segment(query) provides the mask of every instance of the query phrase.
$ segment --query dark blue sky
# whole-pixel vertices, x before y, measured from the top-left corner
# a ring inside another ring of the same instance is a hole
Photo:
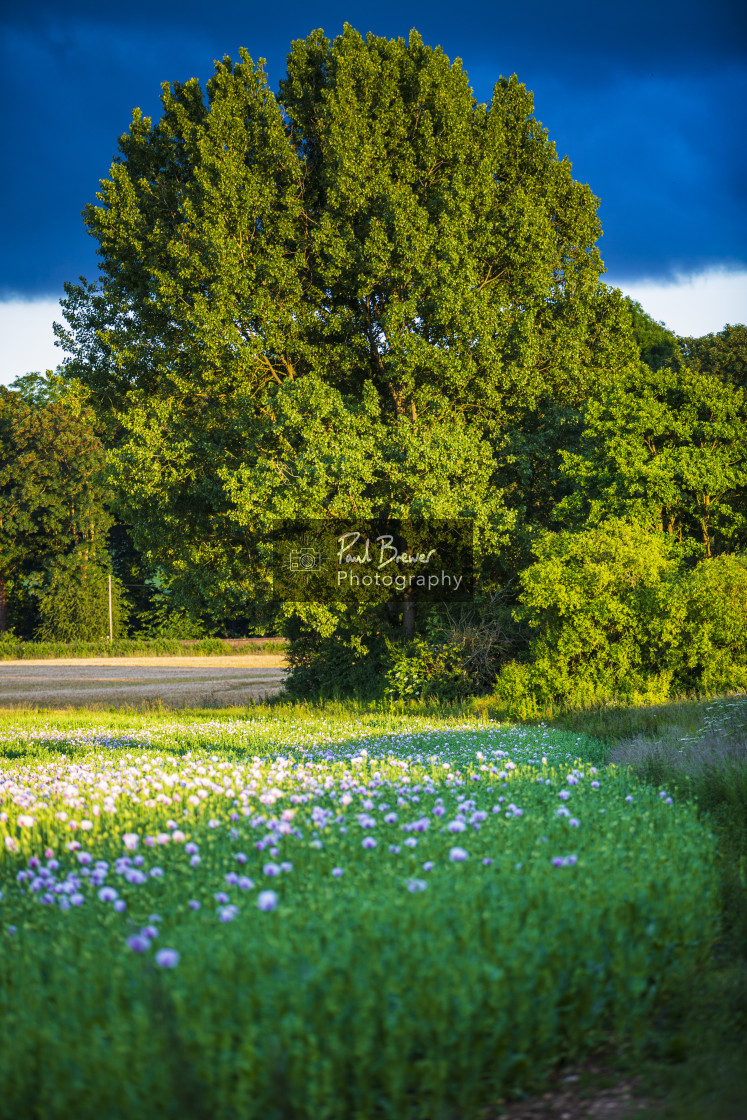
[[[333,37],[347,20],[358,29],[392,37],[416,27],[426,42],[462,59],[478,99],[487,101],[498,75],[515,73],[535,94],[535,110],[562,154],[571,158],[575,176],[601,197],[602,255],[613,277],[662,279],[721,266],[738,269],[747,266],[745,187],[747,183],[747,24],[742,3],[732,2],[595,4],[423,2],[286,4],[141,0],[107,7],[85,0],[68,0],[63,4],[18,0],[2,19],[2,103],[5,113],[0,190],[5,220],[0,252],[0,298],[60,296],[63,280],[96,275],[95,245],[84,229],[79,213],[108,174],[119,135],[128,128],[133,106],[158,116],[160,82],[197,77],[204,83],[212,72],[214,60],[245,46],[253,58],[266,57],[272,86],[281,78],[290,41],[320,26]]]

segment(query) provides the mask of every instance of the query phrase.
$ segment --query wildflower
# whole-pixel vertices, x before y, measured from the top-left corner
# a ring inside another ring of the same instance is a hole
[[[425,872],[429,872],[433,869],[434,865],[433,861],[427,861],[422,865]]]
[[[19,846],[18,842],[15,838],[10,836],[6,836],[4,842],[7,849],[12,852],[15,852],[19,850]]]
[[[392,854],[399,854],[400,852],[400,847],[397,845],[393,844],[389,846],[389,852]]]
[[[424,891],[427,887],[426,881],[419,879],[410,879],[407,884],[408,890],[413,893]]]
[[[148,937],[141,934],[135,934],[127,939],[127,945],[133,952],[140,953],[146,953],[150,944]]]
[[[156,937],[160,934],[157,926],[153,925],[148,925],[141,930],[142,935],[151,939]]]
[[[75,906],[82,906],[85,900],[84,896],[80,893],[76,892],[70,896],[70,900],[71,904]]]
[[[193,854],[190,859],[190,866],[194,867],[198,867],[201,862],[201,858],[199,854]]]
[[[190,910],[196,911],[201,908],[201,904],[198,900],[194,900],[194,899],[189,901],[188,905]]]
[[[163,877],[164,871],[159,867],[153,867],[149,873],[152,878],[159,878]]]
[[[114,903],[113,909],[118,913],[122,913],[126,910],[127,906],[126,902],[121,899],[117,899]]]
[[[665,800],[665,804],[669,805],[673,804],[673,799],[671,796],[667,796]]]
[[[225,904],[229,903],[229,896],[224,892],[217,892],[214,895],[214,900],[220,904]]]
[[[366,849],[371,849],[376,847],[377,842],[375,838],[371,836],[366,836],[362,842],[362,847]]]
[[[234,872],[230,872],[225,875],[225,880],[228,885],[237,885],[239,876]]]
[[[112,887],[102,887],[98,894],[99,899],[104,902],[112,902],[116,900],[118,896],[118,892]]]
[[[266,876],[270,877],[274,877],[280,874],[280,868],[277,864],[273,863],[268,863],[263,866],[263,872]]]
[[[243,876],[238,879],[238,885],[240,889],[245,890],[253,889],[254,883],[252,879],[245,876]]]
[[[342,877],[343,873],[343,869],[339,867],[333,868],[331,873],[333,877],[338,878]]]
[[[90,831],[93,827],[93,823],[89,820],[85,819],[80,822],[80,826],[83,831]]]
[[[265,911],[270,911],[276,909],[278,902],[278,897],[276,892],[269,890],[260,892],[257,899],[257,905],[260,910]]]
[[[165,845],[171,841],[171,837],[169,833],[160,833],[157,837],[157,843],[161,845]]]
[[[245,853],[241,852],[235,854],[236,863],[237,861],[240,865],[246,863],[248,858]]]
[[[18,815],[17,821],[18,825],[22,827],[33,827],[35,823],[35,818],[29,815],[25,814]]]
[[[177,829],[177,830],[173,831],[172,836],[172,840],[175,842],[181,842],[185,840],[185,835],[182,831]]]
[[[569,826],[575,828],[580,827],[580,823],[581,823],[578,819],[574,818],[570,818],[568,821]]]
[[[468,853],[463,849],[459,847],[453,847],[449,853],[449,859],[453,862],[464,862],[468,857]]]
[[[566,800],[571,797],[570,791],[566,790],[561,790],[558,795],[560,799]]]
[[[404,841],[406,847],[411,847],[411,848],[416,846],[418,842],[416,838],[410,837]]]
[[[455,819],[446,826],[448,831],[452,833],[462,832],[466,830],[466,825],[464,821],[457,819]]]
[[[228,922],[233,920],[238,914],[238,908],[234,905],[228,905],[223,907],[219,911],[219,919],[223,922]]]
[[[139,842],[139,838],[138,834],[132,833],[127,833],[123,835],[123,843],[125,848],[131,851],[135,850],[138,846]]]
[[[177,967],[180,959],[179,953],[173,949],[164,948],[158,951],[155,956],[156,963],[162,968],[171,969]]]
[[[491,866],[493,862],[492,858],[488,857],[484,857],[482,861],[483,866]]]
[[[293,869],[293,863],[285,861],[281,863],[280,868],[282,872],[291,872]]]
[[[634,799],[632,795],[628,795],[625,797],[625,801],[630,803],[631,801],[632,803]]]
[[[191,841],[187,843],[186,842],[184,850],[186,854],[191,855],[198,853],[199,849],[198,845]]]
[[[591,787],[592,789],[596,789],[600,788],[600,782],[596,780],[595,780],[591,782]]]

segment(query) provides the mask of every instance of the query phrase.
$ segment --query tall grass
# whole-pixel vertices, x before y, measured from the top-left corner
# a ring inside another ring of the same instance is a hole
[[[195,640],[158,639],[118,639],[112,642],[103,639],[96,642],[51,642],[8,640],[0,641],[0,661],[97,657],[160,656],[185,656],[196,657],[205,656],[250,655],[260,653],[286,653],[287,643],[282,637],[244,643],[216,638],[207,638]]]

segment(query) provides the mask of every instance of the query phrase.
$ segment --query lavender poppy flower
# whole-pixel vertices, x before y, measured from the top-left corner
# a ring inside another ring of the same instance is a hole
[[[257,905],[260,910],[265,911],[270,911],[276,909],[278,902],[278,897],[276,892],[269,890],[260,892],[257,899]]]
[[[464,862],[468,857],[468,853],[463,849],[459,847],[453,847],[449,853],[449,859],[453,862]]]
[[[156,963],[162,968],[171,969],[177,967],[180,959],[179,953],[173,949],[164,948],[158,951],[155,956]]]

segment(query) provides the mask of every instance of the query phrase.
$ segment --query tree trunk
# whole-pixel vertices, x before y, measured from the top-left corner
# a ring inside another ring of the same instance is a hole
[[[406,641],[413,641],[415,634],[415,602],[411,592],[406,592],[403,605],[403,618],[402,622],[403,628],[403,635]]]
[[[0,573],[0,634],[4,634],[7,629],[7,615],[6,592],[6,578],[4,574]]]

